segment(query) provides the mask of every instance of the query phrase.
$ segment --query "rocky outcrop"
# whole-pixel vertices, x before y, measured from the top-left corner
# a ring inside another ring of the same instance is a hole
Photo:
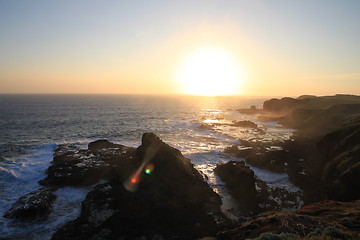
[[[324,237],[315,239],[329,239],[324,236],[330,237],[334,237],[338,239],[358,239],[360,236],[359,232],[360,228],[360,201],[350,202],[322,201],[318,203],[305,206],[296,211],[296,213],[275,212],[271,212],[258,216],[252,220],[244,223],[237,228],[219,233],[218,238],[220,240],[251,239],[255,238],[266,239],[285,239],[298,238],[305,239],[318,236]]]
[[[242,114],[246,114],[250,115],[255,114],[259,114],[263,112],[263,109],[257,109],[256,106],[252,106],[248,109],[237,109],[237,113],[238,112]]]
[[[135,149],[118,144],[111,143],[106,140],[98,140],[89,144],[88,149],[81,149],[77,146],[73,145],[60,145],[55,151],[54,158],[51,165],[47,171],[47,177],[39,182],[41,185],[58,188],[58,187],[71,186],[85,186],[94,184],[103,178],[111,178],[117,175],[119,170],[120,171],[128,169],[129,161],[133,158],[135,158]]]
[[[264,117],[277,121],[285,126],[298,129],[292,140],[280,144],[276,143],[248,143],[243,141],[240,145],[230,147],[226,151],[234,154],[238,157],[244,157],[249,164],[272,171],[288,173],[291,181],[305,191],[307,202],[328,198],[336,200],[355,200],[360,198],[360,186],[355,176],[360,174],[360,148],[359,144],[360,138],[359,132],[360,124],[360,97],[349,95],[335,95],[337,96],[318,97],[306,96],[295,99],[284,98],[280,99],[274,99],[264,102],[264,110],[274,114],[272,119],[268,114]],[[282,150],[270,150],[272,144],[281,146]],[[317,181],[316,185],[312,184]]]
[[[26,220],[26,221],[43,219],[47,217],[51,210],[52,204],[56,197],[53,193],[51,189],[45,188],[41,188],[43,189],[36,190],[25,195],[18,199],[9,210],[5,213],[4,217],[9,218],[20,220]]]
[[[292,181],[297,184],[303,180],[301,176],[305,173],[309,173],[310,169],[307,168],[308,157],[314,152],[312,145],[291,141],[291,140],[283,142],[253,142],[242,140],[240,144],[229,147],[224,151],[227,153],[233,154],[237,157],[246,159],[246,162],[256,167],[279,173],[287,173]]]
[[[296,99],[287,97],[280,99],[272,99],[268,100],[263,103],[263,108],[265,111],[274,112],[286,112],[299,106],[300,101]]]
[[[230,192],[239,202],[239,211],[245,216],[252,216],[261,212],[277,209],[295,209],[299,207],[300,192],[290,192],[281,188],[269,188],[266,183],[258,178],[251,169],[242,162],[231,161],[224,164],[218,164],[214,171],[226,185]]]
[[[318,137],[328,133],[333,130],[332,128],[350,115],[360,113],[360,96],[346,95],[334,95],[336,96],[314,97],[300,97],[296,99],[291,98],[273,99],[264,102],[263,106],[264,110],[272,114],[266,115],[261,117],[261,120],[276,121],[287,127],[299,129],[299,134],[314,137]]]
[[[218,164],[214,171],[221,179],[225,183],[227,187],[240,202],[243,207],[249,209],[250,211],[255,209],[256,205],[257,197],[257,192],[255,186],[255,176],[253,171],[247,166],[242,162],[231,161],[225,164]]]
[[[85,150],[73,145],[61,145],[56,149],[53,162],[47,171],[47,177],[39,182],[47,187],[21,197],[7,213],[5,217],[26,220],[45,218],[51,210],[51,205],[55,198],[53,191],[63,186],[86,186],[97,183],[101,179],[105,180],[102,184],[98,184],[88,194],[82,205],[81,214],[77,219],[66,224],[55,233],[52,239],[135,239],[139,238],[150,239],[195,239],[208,236],[214,236],[228,221],[221,211],[221,199],[209,186],[204,180],[201,174],[194,168],[189,159],[185,158],[180,151],[164,143],[155,135],[151,133],[144,133],[141,146],[136,149],[117,144],[111,143],[106,140],[100,140],[90,143]]]
[[[247,120],[242,120],[244,121],[235,121],[233,122],[233,126],[238,127],[253,128],[257,129],[258,127],[258,125],[252,122]]]
[[[255,123],[251,121],[245,120],[242,121],[233,121],[233,123],[229,125],[235,127],[250,128],[251,128],[255,130],[257,134],[265,134],[265,131],[261,128]]]
[[[176,149],[171,147],[160,140],[155,134],[145,133],[142,139],[142,144],[136,151],[136,157],[129,160],[128,172],[119,171],[117,177],[112,178],[109,182],[98,185],[87,196],[83,203],[80,217],[74,221],[67,224],[56,232],[52,239],[135,239],[143,237],[145,239],[194,239],[207,236],[215,236],[219,229],[219,221],[226,220],[220,210],[221,201],[218,195],[210,188],[201,175],[185,157]]]
[[[287,97],[280,99],[272,99],[265,101],[263,105],[263,109],[270,112],[281,112],[285,113],[290,110],[299,109],[326,109],[332,106],[343,104],[360,104],[360,96],[350,95],[343,95],[325,96],[319,97],[302,95],[296,99]]]
[[[340,200],[355,200],[360,198],[360,184],[358,180],[358,177],[360,173],[360,115],[356,115],[351,117],[345,121],[334,131],[324,136],[318,144],[319,148],[323,155],[323,163],[324,165],[323,178],[326,183],[327,190],[330,198]]]

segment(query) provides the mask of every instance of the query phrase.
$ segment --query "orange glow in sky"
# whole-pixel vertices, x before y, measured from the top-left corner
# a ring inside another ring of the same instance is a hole
[[[214,1],[210,0],[188,1],[111,1],[104,2],[89,0],[84,7],[83,1],[29,1],[4,1],[0,5],[0,93],[70,93],[181,94],[210,95],[264,95],[269,96],[313,94],[322,95],[340,93],[360,94],[360,29],[357,25],[360,21],[360,1],[350,1],[345,4],[337,0],[301,1]]]

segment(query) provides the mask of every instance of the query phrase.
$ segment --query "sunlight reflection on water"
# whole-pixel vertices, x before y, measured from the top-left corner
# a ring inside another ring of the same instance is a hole
[[[7,161],[0,162],[0,196],[0,209],[3,214],[18,197],[40,187],[36,182],[44,177],[45,171],[52,159],[53,149],[60,143],[75,143],[85,148],[89,142],[102,138],[131,147],[138,147],[141,143],[141,137],[144,132],[154,132],[165,142],[178,149],[191,160],[195,167],[203,173],[210,185],[222,198],[224,212],[232,212],[238,206],[222,182],[213,172],[216,164],[233,160],[240,161],[241,159],[232,157],[223,153],[225,148],[240,143],[240,140],[267,141],[282,139],[288,139],[293,130],[280,128],[275,122],[262,123],[257,120],[257,115],[246,115],[238,113],[235,109],[242,108],[247,108],[254,104],[258,108],[263,103],[264,99],[189,97],[137,96],[116,95],[112,96],[69,95],[41,96],[0,96],[0,108],[2,127],[0,137],[0,154],[6,160],[11,160],[11,164]],[[0,221],[0,235],[7,237],[13,236],[35,236],[39,239],[49,239],[56,228],[68,220],[75,218],[80,210],[80,204],[88,190],[74,189],[66,189],[57,192],[58,199],[54,206],[54,210],[63,211],[63,218],[40,226],[34,224],[25,228],[12,227]],[[268,174],[253,168],[258,176],[271,184],[293,188],[286,175]],[[232,126],[233,121],[249,120],[257,124],[266,134],[260,134],[253,129]],[[67,194],[76,195],[74,199],[68,198]],[[40,146],[45,146],[45,154],[43,154]],[[237,216],[231,213],[229,217]]]
[[[283,128],[274,122],[261,122],[257,120],[257,115],[246,115],[240,114],[234,111],[215,111],[207,109],[205,116],[193,121],[193,129],[186,132],[177,134],[174,138],[164,136],[166,141],[183,152],[184,155],[191,160],[194,165],[205,177],[210,186],[222,197],[223,204],[222,208],[225,214],[232,219],[239,217],[240,213],[236,211],[238,204],[229,193],[224,184],[214,173],[214,169],[218,163],[224,163],[230,161],[241,161],[242,159],[233,157],[223,153],[226,148],[233,145],[238,144],[243,140],[268,142],[275,141],[284,141],[290,138],[294,130]],[[253,167],[249,165],[258,177],[268,183],[269,187],[276,187],[285,188],[286,190],[295,192],[300,190],[289,181],[287,174],[272,173],[268,171]],[[249,120],[257,124],[259,128],[265,132],[261,135],[256,129],[237,127],[231,124],[236,120]],[[201,124],[209,124],[204,126]]]

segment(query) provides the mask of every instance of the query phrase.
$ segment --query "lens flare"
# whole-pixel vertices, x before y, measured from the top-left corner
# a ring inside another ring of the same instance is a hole
[[[152,163],[148,163],[145,168],[145,173],[149,175],[153,172],[154,169],[154,165]]]
[[[159,146],[149,146],[146,152],[141,164],[135,172],[135,173],[130,176],[123,184],[123,185],[127,190],[131,192],[135,192],[137,190],[138,186],[142,179],[143,171],[147,174],[149,175],[153,172],[154,168],[154,164],[148,162],[155,156],[159,148]]]

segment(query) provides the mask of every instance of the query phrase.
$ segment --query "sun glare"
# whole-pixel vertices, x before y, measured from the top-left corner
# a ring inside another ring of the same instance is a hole
[[[229,53],[222,49],[206,47],[198,49],[186,58],[178,70],[177,78],[182,88],[183,93],[195,95],[211,96],[234,95],[239,94],[241,79],[242,81],[242,74],[240,65],[236,59]]]

